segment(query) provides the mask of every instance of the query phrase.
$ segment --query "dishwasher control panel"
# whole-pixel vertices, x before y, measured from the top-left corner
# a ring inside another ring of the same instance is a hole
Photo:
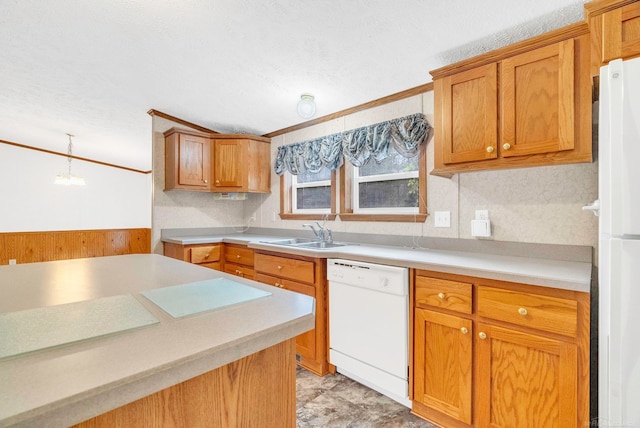
[[[340,259],[329,259],[327,262],[327,279],[331,281],[397,295],[408,295],[408,268],[376,264]]]

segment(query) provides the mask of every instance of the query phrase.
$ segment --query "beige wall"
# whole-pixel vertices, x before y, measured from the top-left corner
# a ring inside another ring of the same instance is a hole
[[[164,139],[163,132],[175,126],[189,129],[184,126],[157,116],[153,116],[153,186],[152,237],[151,247],[153,252],[162,254],[163,249],[160,239],[161,229],[170,228],[196,228],[238,226],[243,224],[243,201],[214,201],[212,193],[205,193],[173,190],[164,192]]]
[[[494,233],[491,240],[506,241],[597,246],[597,219],[589,212],[582,211],[581,207],[597,198],[597,163],[456,174],[451,179],[429,175],[427,185],[427,208],[429,213],[436,211],[451,211],[451,228],[434,228],[433,216],[429,215],[425,223],[391,223],[343,222],[339,220],[328,222],[328,227],[337,232],[368,233],[473,239],[470,233],[470,224],[476,209],[488,209]],[[314,126],[276,137],[272,141],[272,160],[280,144],[289,144],[422,111],[433,124],[433,91],[416,96],[360,112]],[[253,214],[257,222],[251,222],[252,226],[296,229],[301,230],[303,221],[280,220],[277,214],[279,210],[279,177],[272,172],[272,193],[268,195],[251,195],[244,208],[245,225]],[[429,141],[427,147],[428,171],[433,170],[433,141]]]

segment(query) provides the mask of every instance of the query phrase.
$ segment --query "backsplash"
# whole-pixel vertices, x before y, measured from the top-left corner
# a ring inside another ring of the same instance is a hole
[[[494,235],[486,240],[532,243],[597,246],[597,218],[589,212],[582,211],[581,207],[597,198],[597,162],[589,164],[578,164],[456,174],[451,178],[427,175],[427,209],[430,214],[424,223],[363,222],[342,222],[339,218],[326,224],[336,232],[366,234],[411,236],[418,240],[422,237],[479,240],[471,236],[471,222],[477,209],[488,210]],[[272,171],[271,194],[249,194],[247,201],[214,201],[212,194],[183,191],[164,192],[164,131],[178,124],[154,115],[153,120],[153,173],[154,187],[152,252],[163,253],[159,230],[170,228],[191,228],[224,227],[247,225],[252,227],[302,230],[303,221],[280,219],[280,178]],[[425,114],[429,122],[433,123],[433,91],[359,112],[273,138],[271,146],[271,156],[273,160],[279,146],[359,127],[419,112]],[[450,228],[434,228],[434,211],[450,211],[451,219]],[[427,143],[427,171],[433,170],[433,139]]]
[[[357,222],[343,222],[338,219],[328,222],[328,227],[337,232],[454,238],[477,240],[471,234],[471,222],[477,209],[488,210],[494,232],[489,240],[519,242],[597,246],[597,218],[590,213],[582,211],[581,207],[597,198],[597,163],[590,163],[457,174],[450,178],[429,175],[427,182],[427,209],[430,214],[425,223]],[[423,112],[433,125],[433,91],[363,111],[273,138],[271,150],[273,159],[279,146],[305,140],[419,112]],[[279,176],[272,172],[272,193],[268,195],[250,195],[244,206],[244,223],[254,227],[294,229],[299,230],[305,221],[281,220],[278,215],[280,208]],[[434,228],[434,211],[451,211],[451,228]],[[427,171],[433,170],[433,139],[427,143]],[[249,221],[253,215],[257,221]]]
[[[158,116],[153,116],[153,202],[151,252],[162,254],[161,229],[170,228],[218,227],[242,225],[243,220],[244,205],[242,201],[213,201],[213,194],[178,190],[164,192],[164,139],[163,132],[175,126],[189,129],[189,128]]]

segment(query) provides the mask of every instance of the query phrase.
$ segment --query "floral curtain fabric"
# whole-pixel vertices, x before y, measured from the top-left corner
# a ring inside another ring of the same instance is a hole
[[[307,171],[315,173],[326,167],[332,170],[338,168],[342,165],[345,158],[355,166],[359,167],[363,166],[373,158],[378,164],[388,157],[389,147],[393,147],[400,154],[408,158],[415,156],[421,146],[428,138],[432,130],[423,114],[411,115],[331,135],[279,147],[274,166],[275,172],[280,175],[287,171],[295,175]]]

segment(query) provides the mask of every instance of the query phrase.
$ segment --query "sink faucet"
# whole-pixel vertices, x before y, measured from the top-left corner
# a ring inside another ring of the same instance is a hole
[[[315,222],[318,228],[318,230],[311,224],[303,224],[302,227],[309,227],[313,232],[317,239],[323,242],[332,243],[332,233],[330,229],[326,228],[319,224],[319,222]]]

